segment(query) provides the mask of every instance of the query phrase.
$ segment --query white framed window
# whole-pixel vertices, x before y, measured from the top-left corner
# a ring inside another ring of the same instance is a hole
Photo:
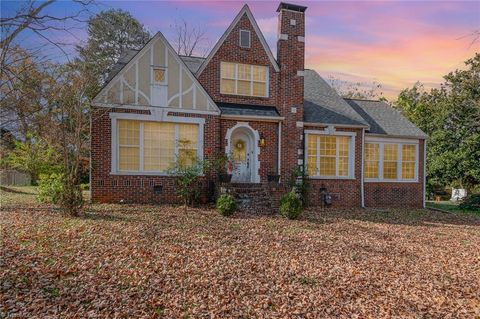
[[[418,182],[418,160],[419,158],[418,141],[391,139],[377,139],[367,138],[365,142],[364,153],[364,175],[365,181],[400,182]]]
[[[259,97],[268,97],[269,93],[268,91],[269,83],[269,71],[267,66],[251,65],[226,62],[221,62],[221,71],[220,92],[223,94],[229,94]]]
[[[250,48],[251,46],[251,35],[250,31],[246,30],[240,30],[239,33],[239,43],[240,47],[245,48]]]
[[[111,174],[142,175],[168,175],[169,170],[177,161],[182,165],[192,165],[198,159],[203,160],[203,137],[204,119],[196,118],[184,118],[172,117],[166,121],[151,120],[148,115],[130,114],[116,114],[112,116],[112,165]]]
[[[322,131],[306,131],[306,147],[305,158],[307,175],[311,178],[340,179],[349,179],[354,178],[354,171],[355,133],[351,132],[336,132],[332,134]]]

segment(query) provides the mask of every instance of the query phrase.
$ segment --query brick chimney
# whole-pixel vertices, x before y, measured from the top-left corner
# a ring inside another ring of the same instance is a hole
[[[305,11],[307,7],[281,2],[277,10],[279,19],[277,50],[277,59],[280,67],[279,98],[279,112],[285,119],[282,125],[282,144],[281,151],[282,169],[281,175],[284,182],[288,179],[291,173],[291,169],[297,166],[303,166],[303,113],[304,91],[304,71],[305,49]]]

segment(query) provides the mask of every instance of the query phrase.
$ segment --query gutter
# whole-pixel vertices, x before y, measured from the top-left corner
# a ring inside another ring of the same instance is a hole
[[[223,119],[242,120],[258,121],[273,122],[281,122],[285,119],[284,117],[270,116],[254,116],[234,115],[223,114],[219,116]]]

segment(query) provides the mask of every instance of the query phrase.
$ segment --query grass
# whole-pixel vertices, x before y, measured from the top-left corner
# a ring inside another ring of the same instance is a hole
[[[8,204],[0,210],[1,247],[0,270],[0,317],[13,318],[79,317],[118,318],[348,318],[477,318],[480,314],[480,270],[478,266],[480,246],[480,217],[470,214],[448,214],[427,210],[394,209],[382,210],[352,209],[309,210],[298,220],[288,220],[279,216],[262,216],[235,213],[229,218],[221,216],[214,210],[203,208],[188,209],[186,213],[182,207],[135,205],[89,205],[83,217],[75,218],[62,215],[49,206],[32,202],[34,191],[15,192],[2,190],[0,194]]]
[[[455,213],[471,213],[475,214],[480,215],[480,210],[469,210],[461,209],[458,202],[445,201],[435,202],[431,201],[427,201],[426,204],[427,207]]]

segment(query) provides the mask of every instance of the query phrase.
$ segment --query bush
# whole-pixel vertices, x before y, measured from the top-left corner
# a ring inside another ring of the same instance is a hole
[[[86,191],[90,190],[90,184],[88,183],[84,183],[80,184],[80,187],[82,191]]]
[[[292,191],[282,196],[281,200],[280,201],[280,212],[283,216],[288,218],[289,219],[295,219],[302,213],[303,209],[302,201],[301,200],[298,194],[293,190]]]
[[[62,197],[64,178],[62,174],[53,173],[51,174],[41,174],[38,183],[38,192],[39,190],[38,200],[42,202],[49,203],[57,204],[61,202]]]
[[[459,206],[459,208],[463,210],[480,211],[480,194],[472,194],[468,196],[467,197]]]
[[[216,207],[220,214],[224,216],[230,216],[232,213],[236,211],[237,207],[235,199],[232,195],[227,194],[223,194],[217,199],[216,203]]]

